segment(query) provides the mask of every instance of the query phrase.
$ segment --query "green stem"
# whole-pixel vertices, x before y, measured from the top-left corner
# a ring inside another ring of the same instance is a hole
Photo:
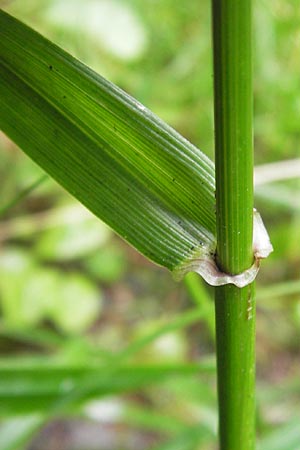
[[[252,109],[251,0],[212,0],[214,65],[216,190],[217,218],[217,261],[220,268],[227,273],[237,274],[250,267],[253,260],[252,242],[253,224],[253,172]],[[255,311],[254,284],[241,289],[230,285],[216,288],[215,298],[218,381],[220,450],[253,450],[255,445]]]

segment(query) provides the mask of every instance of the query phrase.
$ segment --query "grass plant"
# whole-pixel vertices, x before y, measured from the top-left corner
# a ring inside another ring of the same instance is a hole
[[[24,450],[34,435],[50,421],[76,417],[97,422],[97,428],[105,431],[103,407],[118,406],[115,416],[110,417],[109,427],[119,440],[113,447],[128,449],[128,441],[119,439],[119,433],[143,429],[144,447],[153,450],[182,450],[215,449],[219,438],[220,450],[254,450],[257,436],[259,450],[298,450],[299,438],[297,403],[300,391],[299,380],[293,367],[298,347],[295,337],[300,321],[298,268],[299,216],[295,185],[279,177],[285,162],[278,164],[276,177],[259,173],[256,200],[269,207],[267,221],[273,221],[272,239],[277,252],[262,275],[259,291],[258,396],[255,406],[255,329],[256,325],[255,282],[241,289],[232,285],[210,288],[194,273],[187,273],[182,284],[173,284],[169,273],[153,268],[142,258],[78,203],[66,196],[51,177],[147,258],[179,275],[204,258],[215,258],[221,271],[237,275],[250,267],[253,261],[252,25],[252,1],[212,0],[213,53],[209,34],[209,8],[195,0],[187,4],[168,0],[154,4],[137,0],[106,3],[133,6],[138,15],[145,8],[144,18],[157,50],[139,61],[118,62],[99,49],[92,40],[86,53],[79,54],[84,38],[78,44],[79,58],[94,56],[91,65],[133,95],[132,97],[60,48],[77,49],[71,30],[58,33],[71,37],[72,45],[55,45],[42,17],[51,16],[59,2],[16,1],[0,12],[0,127],[41,169],[32,164],[33,178],[19,171],[13,155],[16,148],[5,138],[0,174],[3,178],[0,235],[0,298],[2,314],[0,321],[0,450]],[[260,163],[273,159],[292,159],[298,134],[296,78],[283,69],[276,72],[276,48],[287,59],[295,5],[281,6],[277,4],[257,3],[255,18],[259,36],[255,52],[256,70],[264,82],[255,82],[257,158]],[[206,155],[134,98],[138,98],[208,151]],[[211,100],[214,89],[215,159],[213,164]],[[286,104],[276,112],[276,127],[271,120],[275,97]],[[22,22],[39,24],[41,33],[51,37],[50,42]],[[81,13],[85,15],[97,3],[87,0]],[[216,380],[215,343],[217,351],[218,412],[215,388]],[[211,66],[208,54],[213,54],[214,88],[211,84]],[[273,334],[275,320],[281,323],[281,333]],[[284,239],[288,223],[291,244]],[[295,160],[288,178],[295,176]],[[157,27],[157,17],[161,18],[162,29]],[[218,413],[219,436],[215,434]],[[279,219],[278,208],[286,211]],[[289,66],[297,60],[290,55]],[[82,3],[74,2],[74,12]],[[152,434],[157,441],[146,441]],[[284,77],[283,87],[275,92]]]

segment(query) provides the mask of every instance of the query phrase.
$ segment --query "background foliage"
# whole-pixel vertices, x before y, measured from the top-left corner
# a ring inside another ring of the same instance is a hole
[[[212,290],[191,274],[180,284],[174,283],[169,273],[151,264],[129,247],[49,179],[9,141],[1,134],[0,176],[2,181],[0,237],[2,246],[0,255],[1,353],[0,399],[1,427],[0,448],[5,449],[77,450],[82,449],[215,449],[216,411]],[[213,158],[212,79],[209,1],[182,2],[147,0],[95,0],[66,2],[61,0],[17,0],[1,2],[7,11],[29,24],[137,98]],[[299,419],[300,385],[297,369],[299,361],[300,289],[300,189],[299,178],[260,185],[256,191],[256,203],[267,225],[275,251],[264,265],[258,279],[257,369],[258,375],[257,410],[258,435],[263,450],[300,449]],[[255,57],[254,78],[255,112],[255,156],[257,164],[294,158],[298,155],[300,140],[300,86],[297,55],[300,51],[299,6],[297,1],[284,2],[280,0],[271,3],[257,0],[255,4]],[[126,369],[127,364],[134,364],[135,371]]]

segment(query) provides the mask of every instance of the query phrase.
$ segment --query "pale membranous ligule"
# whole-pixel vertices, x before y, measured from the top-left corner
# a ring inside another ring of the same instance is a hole
[[[254,218],[253,229],[253,249],[254,263],[250,268],[239,274],[233,275],[222,272],[217,265],[214,256],[209,252],[205,253],[202,258],[196,258],[190,261],[176,270],[175,275],[176,278],[180,278],[188,272],[192,271],[201,275],[207,283],[213,286],[220,286],[228,284],[233,284],[240,288],[244,287],[253,282],[259,270],[260,264],[260,260],[266,258],[273,250],[268,234],[259,213],[254,208],[253,220]]]

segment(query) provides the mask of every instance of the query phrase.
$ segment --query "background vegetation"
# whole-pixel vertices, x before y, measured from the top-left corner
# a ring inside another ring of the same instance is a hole
[[[9,141],[1,134],[0,148],[1,204],[0,302],[2,315],[0,325],[0,410],[1,414],[0,449],[62,450],[97,449],[214,449],[216,440],[216,402],[213,335],[214,319],[212,292],[198,277],[191,274],[180,284],[174,282],[168,272],[150,263],[117,237],[46,176]],[[71,0],[15,0],[0,3],[9,12],[32,26],[137,98],[213,158],[211,33],[209,1],[133,0]],[[262,176],[264,182],[256,187],[256,205],[264,217],[275,251],[264,265],[258,278],[257,355],[258,388],[257,397],[257,427],[261,448],[265,450],[300,450],[299,413],[300,396],[299,365],[300,285],[300,179],[290,179],[267,183],[267,175]],[[296,158],[300,148],[300,86],[299,71],[300,35],[300,12],[297,0],[268,2],[256,0],[255,5],[255,56],[254,79],[255,113],[255,162],[260,164]],[[136,364],[135,374],[117,366],[120,361]]]

